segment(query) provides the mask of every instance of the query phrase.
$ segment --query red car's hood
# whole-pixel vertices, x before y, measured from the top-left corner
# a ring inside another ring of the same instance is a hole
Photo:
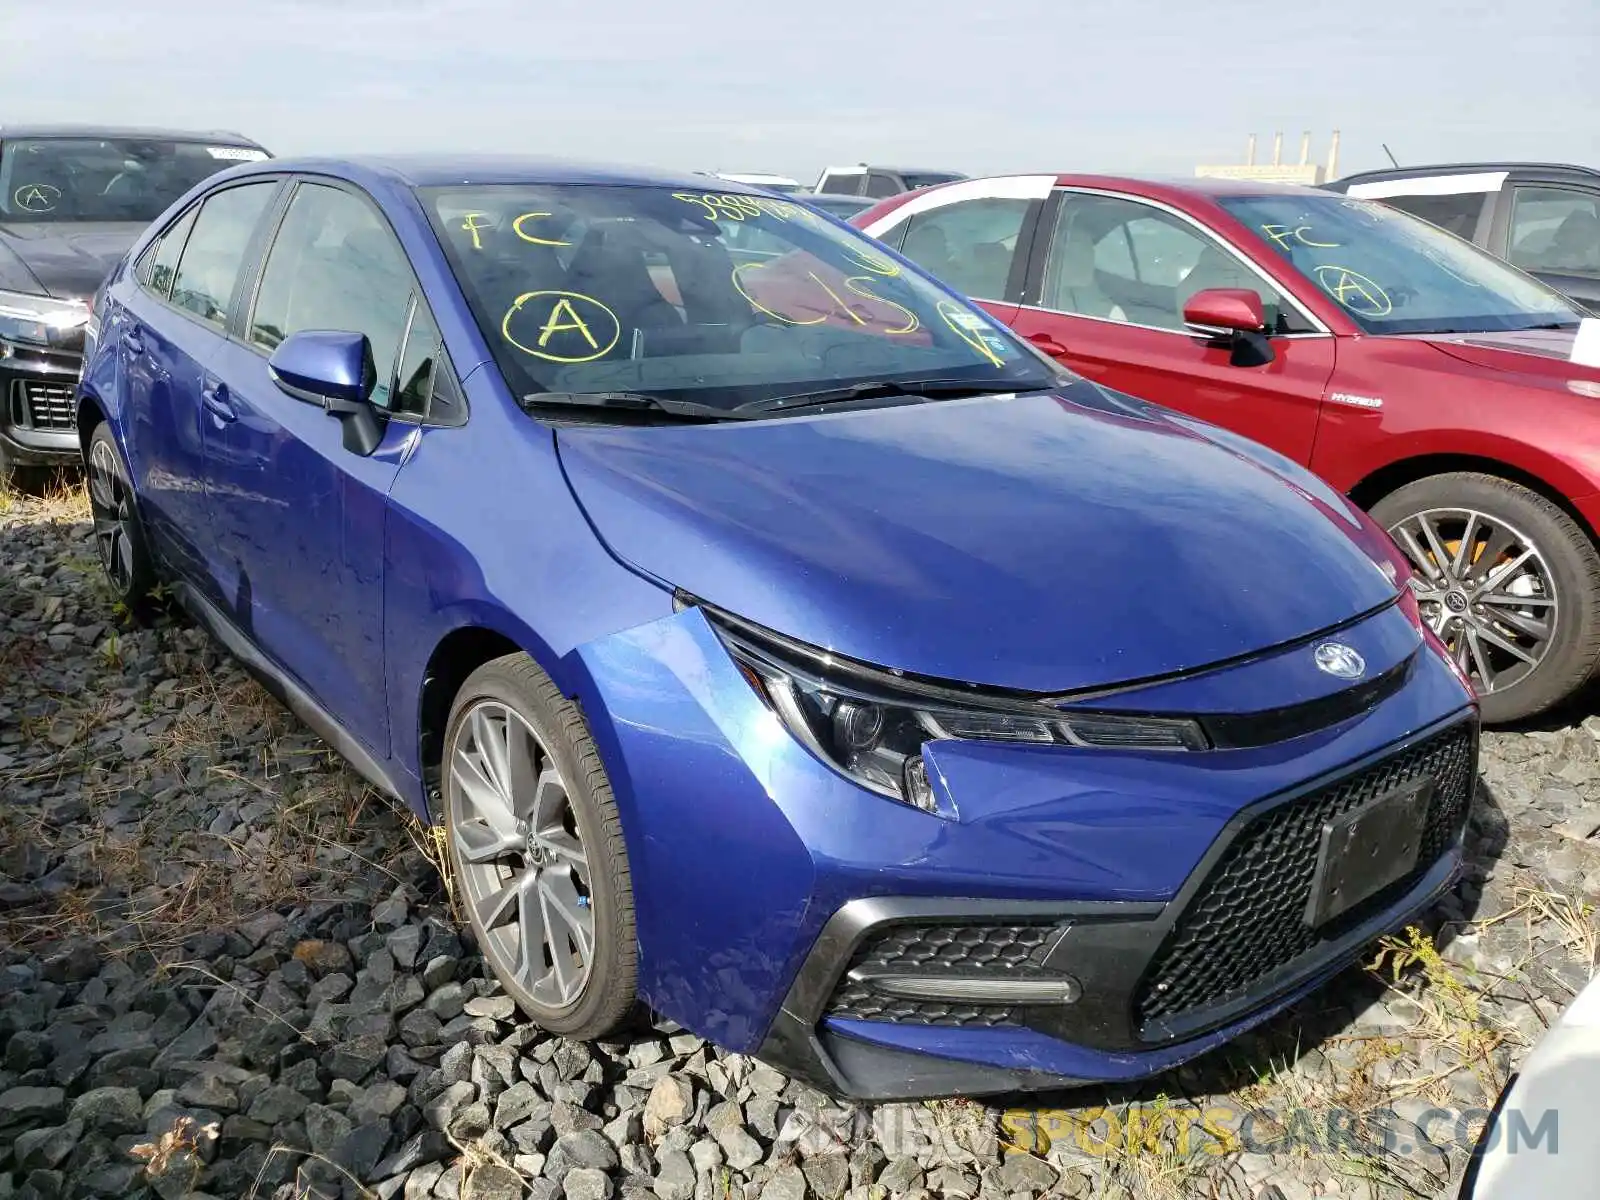
[[[1576,334],[1574,329],[1415,335],[1416,339],[1427,342],[1447,355],[1475,366],[1524,376],[1547,385],[1566,386],[1583,394],[1600,395],[1600,367],[1572,363],[1570,357]]]

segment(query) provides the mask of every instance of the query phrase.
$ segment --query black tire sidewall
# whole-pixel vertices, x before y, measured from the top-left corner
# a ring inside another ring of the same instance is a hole
[[[528,656],[519,654],[492,661],[471,674],[454,700],[444,740],[440,788],[449,867],[458,880],[462,874],[453,832],[455,800],[448,767],[465,715],[478,701],[491,700],[513,709],[528,721],[555,761],[565,784],[588,860],[594,927],[594,957],[583,992],[573,1006],[553,1012],[538,1004],[511,976],[512,964],[498,964],[469,911],[462,909],[480,949],[504,989],[537,1024],[552,1032],[584,1040],[600,1037],[615,1028],[632,1008],[636,992],[635,934],[630,874],[620,839],[606,836],[618,826],[615,805],[597,753],[579,713]]]
[[[1419,512],[1443,508],[1471,508],[1505,521],[1533,540],[1554,578],[1560,605],[1555,635],[1542,661],[1525,679],[1504,691],[1480,696],[1479,703],[1485,724],[1501,724],[1533,717],[1572,695],[1591,677],[1600,658],[1600,556],[1584,530],[1568,514],[1546,498],[1512,481],[1481,474],[1455,473],[1430,477],[1399,488],[1372,506],[1371,516],[1386,529]]]
[[[128,534],[132,558],[130,585],[125,589],[117,584],[102,560],[101,565],[107,584],[117,601],[137,619],[143,621],[152,618],[159,606],[151,594],[159,580],[159,573],[149,545],[127,463],[109,426],[103,422],[92,431],[85,460],[84,486],[87,493],[92,484],[90,459],[96,443],[104,443],[110,451],[130,500],[130,516]]]

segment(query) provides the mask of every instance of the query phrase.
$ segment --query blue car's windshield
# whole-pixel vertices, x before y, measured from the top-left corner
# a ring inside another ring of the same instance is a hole
[[[798,203],[763,196],[632,186],[483,185],[421,189],[421,196],[497,362],[517,395],[629,392],[729,410],[868,381],[890,385],[937,378],[949,395],[953,385],[970,382],[974,391],[1051,387],[1061,378],[1054,368],[990,318],[889,258],[878,244]]]
[[[1387,334],[1502,331],[1577,324],[1582,314],[1558,293],[1440,228],[1379,202],[1335,195],[1293,193],[1219,198],[1221,206],[1260,235],[1270,247],[1341,306],[1366,332]]]

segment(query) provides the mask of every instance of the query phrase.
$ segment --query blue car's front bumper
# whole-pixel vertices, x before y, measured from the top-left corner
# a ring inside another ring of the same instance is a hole
[[[1098,702],[1144,711],[1204,713],[1254,732],[1230,749],[1165,754],[940,740],[924,748],[930,776],[957,818],[928,815],[859,788],[796,743],[746,683],[704,615],[695,608],[582,649],[592,693],[583,698],[621,809],[636,896],[641,996],[658,1011],[730,1048],[759,1054],[830,1091],[863,1099],[988,1092],[1149,1075],[1205,1051],[1283,1007],[1349,961],[1370,938],[1410,917],[1451,881],[1475,777],[1477,722],[1463,685],[1395,607],[1339,631],[1372,664],[1373,691],[1328,692],[1330,681],[1306,675],[1306,646]],[[1323,823],[1409,782],[1432,779],[1422,850],[1413,872],[1316,930],[1301,921]],[[931,973],[977,980],[1070,981],[1055,1002],[907,999],[903,985]]]

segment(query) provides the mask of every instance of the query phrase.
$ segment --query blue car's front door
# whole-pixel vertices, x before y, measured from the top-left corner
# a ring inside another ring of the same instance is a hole
[[[143,500],[147,523],[163,555],[188,579],[208,591],[214,590],[215,541],[203,484],[203,411],[208,395],[208,371],[222,344],[232,299],[250,241],[279,184],[275,179],[220,190],[182,215],[144,255],[132,281],[125,285],[117,331],[124,429],[133,477]]]
[[[415,287],[402,249],[369,199],[329,183],[298,184],[267,251],[241,336],[221,348],[213,366],[225,394],[205,415],[206,488],[221,555],[226,603],[235,622],[329,712],[380,757],[388,752],[383,647],[383,572],[387,495],[417,427],[391,418],[379,447],[368,456],[346,449],[339,420],[277,388],[268,372],[268,355],[287,335],[307,329],[360,331],[370,339],[377,375],[373,403],[392,410],[394,367],[405,335]]]

